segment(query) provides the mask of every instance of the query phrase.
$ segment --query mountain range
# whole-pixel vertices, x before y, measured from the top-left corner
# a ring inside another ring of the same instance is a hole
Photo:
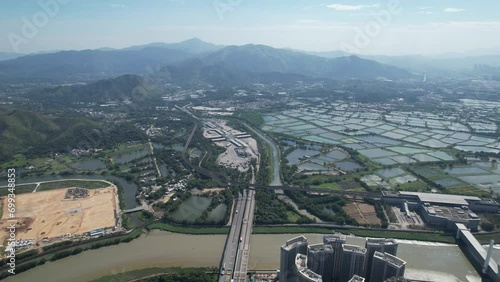
[[[241,83],[306,80],[311,79],[353,79],[372,80],[376,79],[395,80],[415,78],[414,74],[477,73],[478,65],[491,66],[479,69],[497,74],[500,63],[500,55],[487,55],[471,57],[458,57],[450,55],[439,58],[433,58],[416,55],[408,56],[383,56],[347,54],[339,51],[327,52],[310,52],[286,49],[278,49],[263,45],[224,46],[216,45],[195,38],[177,43],[154,43],[121,49],[103,48],[95,50],[67,51],[29,55],[0,62],[0,81],[30,80],[35,79],[59,82],[68,81],[94,81],[98,79],[114,77],[125,74],[152,75],[162,74],[168,81],[220,83]],[[2,56],[13,56],[13,54],[7,53]]]
[[[4,81],[11,79],[39,79],[56,80],[91,80],[127,74],[149,75],[161,69],[165,75],[173,80],[189,81],[193,80],[211,83],[226,82],[255,82],[271,78],[279,80],[318,78],[333,79],[377,79],[381,78],[394,80],[411,78],[410,73],[400,68],[353,56],[332,59],[283,49],[278,49],[262,45],[220,46],[204,42],[198,39],[192,39],[187,41],[172,44],[156,43],[116,50],[107,48],[99,50],[67,51],[45,54],[30,55],[6,61],[0,62],[0,79]]]

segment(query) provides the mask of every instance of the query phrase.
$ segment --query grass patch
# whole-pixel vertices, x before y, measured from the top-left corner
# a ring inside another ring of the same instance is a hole
[[[287,211],[287,217],[289,222],[293,222],[294,223],[298,221],[300,217],[295,213],[290,211]]]
[[[140,269],[106,276],[90,281],[93,282],[124,281],[150,281],[150,278],[158,277],[156,281],[182,281],[177,279],[183,279],[183,281],[205,281],[209,282],[212,281],[217,281],[217,273],[210,274],[206,272],[210,269],[202,268],[147,268],[145,269]],[[168,276],[174,280],[164,280],[158,276],[164,277]]]
[[[455,243],[455,239],[451,234],[439,233],[432,233],[410,232],[403,232],[386,230],[362,230],[352,229],[346,232],[343,230],[339,230],[340,233],[352,234],[356,236],[363,237],[388,238],[401,239],[410,240],[425,241],[434,242],[451,243],[451,244]]]
[[[459,187],[452,187],[446,188],[446,192],[452,194],[466,195],[470,196],[485,197],[491,197],[491,195],[489,191],[481,190],[473,186],[461,186]]]
[[[37,191],[44,191],[72,187],[76,187],[90,189],[95,189],[108,187],[109,185],[108,183],[100,181],[77,180],[64,180],[62,181],[55,181],[51,182],[41,183],[39,189],[38,187]]]
[[[428,185],[427,184],[420,180],[416,180],[418,181],[415,181],[407,183],[397,184],[397,189],[399,190],[415,192],[424,192],[432,190],[428,187]]]
[[[135,144],[131,145],[127,144],[122,144],[120,145],[115,149],[110,152],[109,156],[114,157],[118,157],[118,156],[127,154],[132,153],[137,151],[148,150],[149,148],[146,144],[138,143],[140,144]]]
[[[331,229],[320,227],[285,226],[281,227],[254,226],[252,234],[290,234],[301,233],[305,234],[307,233],[328,234],[336,233]]]
[[[207,234],[205,235],[214,234],[225,234],[229,233],[229,227],[223,226],[225,227],[197,227],[185,226],[173,225],[165,223],[154,223],[147,226],[149,230],[159,229],[159,230],[185,234],[202,235]]]
[[[15,194],[31,193],[35,188],[36,186],[36,184],[21,184],[15,186]],[[0,188],[0,197],[2,197],[7,195],[10,193],[7,186],[5,186]]]
[[[495,240],[495,242],[499,242],[500,240],[500,232],[495,232],[497,233],[479,234],[474,234],[475,237],[481,244],[485,244],[489,243],[491,239]]]
[[[447,243],[455,243],[455,239],[451,234],[439,233],[404,232],[385,230],[373,230],[351,229],[333,229],[322,227],[293,226],[279,227],[257,226],[253,228],[253,234],[294,234],[301,233],[305,234],[309,233],[326,234],[336,233],[336,232],[344,234],[351,234],[360,237],[389,238],[411,240]],[[497,237],[500,241],[500,232]]]
[[[331,190],[340,191],[343,189],[336,183],[334,182],[330,182],[328,183],[323,183],[319,185],[314,185],[310,187],[313,188],[322,188]],[[364,192],[364,189],[363,190]]]

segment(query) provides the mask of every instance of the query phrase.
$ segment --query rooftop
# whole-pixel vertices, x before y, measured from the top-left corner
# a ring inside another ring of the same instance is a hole
[[[310,281],[321,282],[322,280],[322,276],[312,271],[307,268],[307,256],[302,254],[297,254],[295,263],[298,271],[300,273],[304,276]]]
[[[393,239],[379,238],[366,238],[366,245],[395,245],[399,244]]]
[[[345,251],[352,252],[362,254],[366,254],[367,250],[364,248],[354,245],[344,244],[342,247],[344,252]]]
[[[346,239],[346,235],[340,234],[328,234],[323,236],[323,240],[325,244],[329,244],[338,242],[345,243]]]
[[[376,258],[380,259],[387,262],[391,265],[395,267],[399,268],[405,265],[406,263],[407,262],[399,258],[388,253],[384,253],[376,251],[373,257]]]
[[[303,236],[299,236],[286,241],[286,244],[282,246],[283,249],[288,251],[289,250],[290,250],[304,244],[307,244],[307,239]]]
[[[478,219],[478,216],[474,213],[472,212],[468,209],[464,209],[460,207],[455,207],[435,205],[431,205],[433,206],[423,206],[424,209],[430,214],[434,216],[438,216],[454,220],[465,220]]]
[[[364,282],[365,280],[366,279],[357,275],[355,275],[348,281],[351,282]]]
[[[468,201],[481,201],[480,197],[470,196],[455,195],[445,194],[431,193],[409,192],[405,192],[403,191],[399,193],[403,196],[415,196],[419,198],[421,202],[437,203],[455,205],[469,205]]]
[[[315,253],[318,252],[333,252],[333,249],[331,245],[319,243],[320,244],[309,245],[308,247],[308,251],[311,252]]]

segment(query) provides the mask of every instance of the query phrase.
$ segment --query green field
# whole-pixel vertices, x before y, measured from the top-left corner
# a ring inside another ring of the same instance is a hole
[[[100,181],[78,180],[64,180],[62,181],[57,181],[41,183],[37,191],[43,191],[59,189],[71,187],[76,187],[90,189],[96,189],[108,187],[109,185],[108,183]]]
[[[37,184],[26,184],[22,185],[16,185],[14,193],[17,194],[30,193],[35,189],[36,185]],[[8,187],[1,187],[0,190],[0,197],[6,196],[6,195],[10,193],[8,189]]]

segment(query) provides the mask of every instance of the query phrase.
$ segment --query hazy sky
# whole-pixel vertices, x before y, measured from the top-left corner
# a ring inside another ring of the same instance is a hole
[[[119,48],[153,42],[176,42],[195,37],[217,44],[238,45],[253,43],[315,51],[329,51],[343,49],[369,54],[432,54],[450,52],[462,52],[475,49],[500,47],[500,0],[366,0],[356,1],[332,0],[109,0],[0,0],[0,51],[25,53],[44,50],[93,49],[101,47]],[[42,8],[41,3],[52,3],[51,8]],[[386,16],[377,19],[376,14]]]

